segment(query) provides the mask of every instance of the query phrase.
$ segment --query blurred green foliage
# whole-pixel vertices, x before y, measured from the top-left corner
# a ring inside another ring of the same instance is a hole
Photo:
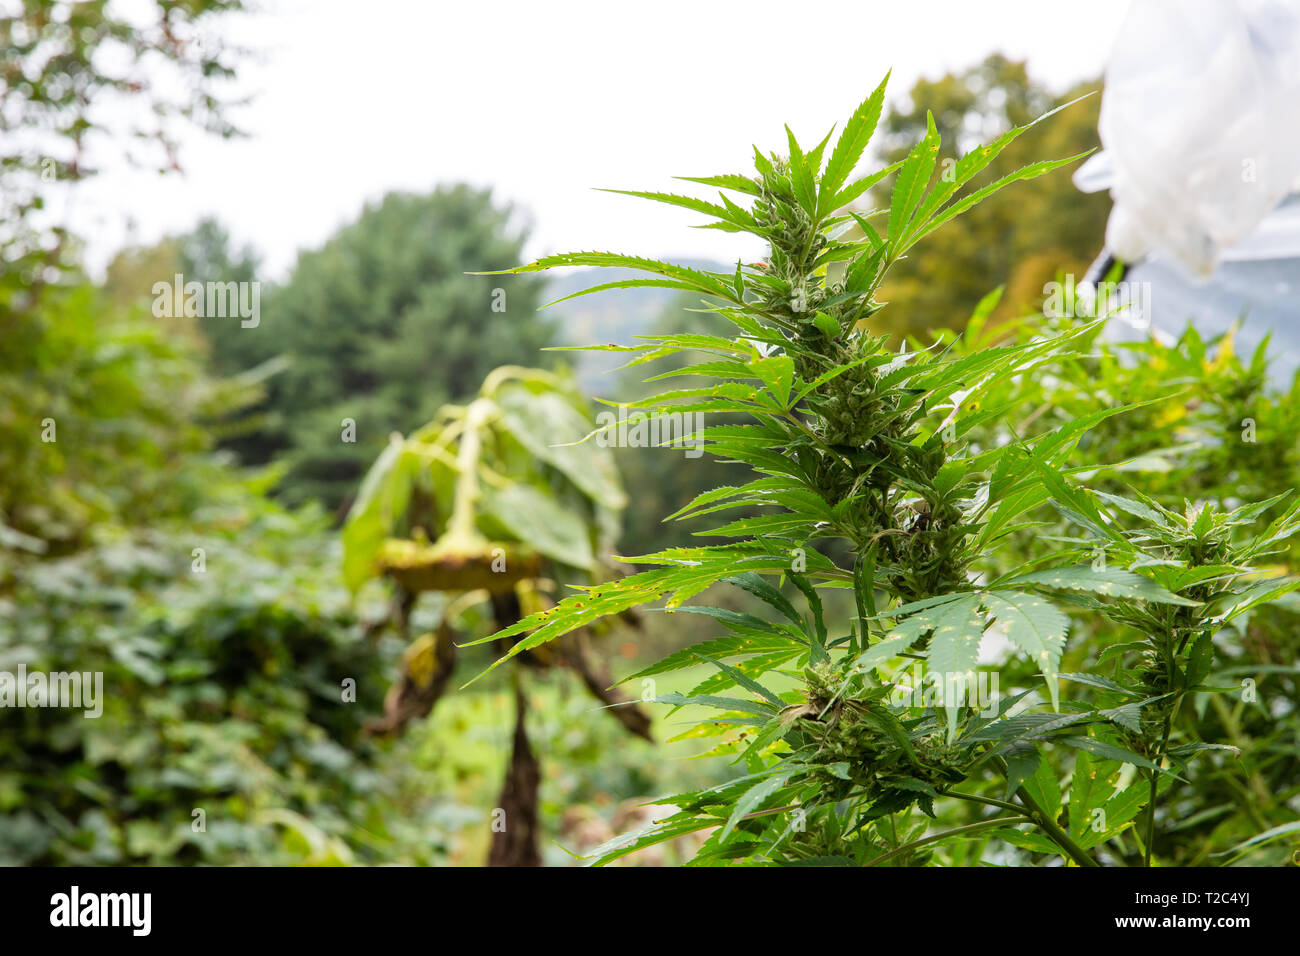
[[[682,713],[668,719],[662,713],[653,728],[654,744],[635,737],[597,711],[599,705],[565,675],[552,671],[533,674],[528,689],[528,735],[541,760],[539,817],[544,838],[540,849],[545,865],[582,865],[581,855],[608,838],[641,825],[629,823],[630,811],[671,787],[692,788],[712,785],[728,772],[713,762],[694,759],[703,748],[698,742],[659,743],[681,731]],[[407,739],[412,761],[428,776],[431,790],[450,798],[438,814],[448,833],[448,859],[455,864],[479,865],[486,856],[492,832],[484,823],[491,808],[497,805],[503,771],[501,755],[510,749],[514,706],[508,692],[488,690],[447,696],[424,724],[413,726]],[[683,688],[699,676],[693,671],[679,681]],[[690,854],[680,854],[667,862],[684,862]]]
[[[85,540],[97,522],[114,517],[136,522],[152,514],[182,512],[197,503],[197,477],[185,469],[185,457],[203,446],[205,439],[196,421],[215,396],[173,334],[141,312],[117,313],[106,310],[103,296],[85,284],[45,288],[37,308],[11,323],[0,361],[0,523],[41,539],[49,548],[69,550]],[[13,273],[0,276],[0,286],[13,282]]]
[[[385,682],[382,661],[308,550],[320,546],[321,523],[292,518],[250,498],[247,506],[213,515],[212,527],[113,534],[74,556],[8,568],[0,627],[0,656],[5,670],[103,672],[103,716],[90,719],[74,708],[4,709],[0,782],[0,859],[8,863],[328,862],[370,857],[396,838],[390,825],[415,823],[385,811],[397,781],[373,768],[374,752],[358,739],[363,716],[377,708]],[[322,835],[329,847],[299,856],[283,840],[286,811],[304,818],[290,829]],[[434,847],[420,840],[402,848],[427,861]],[[191,545],[205,550],[205,571],[192,571]],[[343,702],[343,679],[357,681],[357,702]]]
[[[404,740],[379,742],[362,729],[383,712],[383,696],[399,671],[403,641],[377,624],[389,611],[372,591],[353,603],[341,580],[341,542],[318,505],[292,512],[266,497],[279,471],[248,477],[213,455],[203,421],[247,397],[205,376],[195,345],[139,308],[113,307],[105,293],[85,285],[45,288],[18,349],[5,351],[0,376],[4,510],[0,514],[0,672],[102,672],[103,716],[88,719],[81,709],[0,707],[0,864],[209,863],[477,862],[488,838],[503,745],[486,714],[510,714],[509,696],[490,681]],[[652,793],[650,744],[624,742],[627,733],[612,720],[584,720],[599,704],[542,682],[543,707],[560,706],[556,714],[533,715],[545,776],[543,821],[548,837],[560,839],[571,794],[607,805]],[[41,441],[43,419],[55,419],[54,441]],[[573,862],[548,842],[548,859]],[[415,624],[440,610],[421,607]],[[491,659],[480,652],[471,669]]]
[[[393,814],[391,801],[402,779],[375,771],[376,750],[358,738],[364,718],[378,709],[395,649],[371,646],[337,580],[337,554],[319,509],[293,514],[265,499],[268,477],[243,478],[210,456],[201,420],[233,396],[204,376],[192,349],[141,310],[112,311],[95,288],[48,285],[0,365],[0,494],[0,671],[102,672],[104,714],[91,719],[78,709],[4,707],[0,712],[0,861],[15,863],[209,862],[359,859],[398,851],[427,861],[436,843],[412,839],[420,813]],[[342,680],[356,681],[356,703],[345,703]],[[206,830],[195,832],[193,811],[204,811]]]

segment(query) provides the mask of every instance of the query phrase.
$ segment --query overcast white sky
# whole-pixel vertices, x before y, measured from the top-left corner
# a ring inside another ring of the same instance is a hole
[[[534,223],[530,254],[578,248],[731,259],[750,252],[736,237],[687,227],[699,219],[686,212],[591,190],[593,186],[683,190],[670,176],[746,171],[751,143],[777,149],[787,121],[802,139],[816,141],[893,69],[892,93],[900,98],[915,79],[970,65],[994,50],[1029,61],[1031,72],[1057,88],[1100,73],[1129,0],[1066,3],[1025,0],[725,2],[662,0],[647,4],[561,0],[522,2],[386,0],[261,0],[262,11],[230,24],[229,38],[258,51],[258,61],[245,64],[242,82],[256,99],[234,118],[252,135],[230,143],[195,134],[184,138],[183,177],[111,172],[83,187],[76,200],[74,225],[91,238],[88,260],[97,270],[124,241],[151,242],[213,213],[264,255],[269,278],[283,278],[301,249],[317,247],[372,200],[393,189],[428,190],[441,182],[465,181],[494,188],[499,198],[516,202]]]

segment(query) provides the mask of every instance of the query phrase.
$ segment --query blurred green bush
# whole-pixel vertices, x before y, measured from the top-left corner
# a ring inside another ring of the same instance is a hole
[[[414,805],[392,812],[405,779],[375,767],[383,752],[359,737],[363,721],[379,710],[395,648],[367,638],[340,585],[336,547],[319,508],[292,514],[264,498],[273,474],[246,479],[208,454],[203,418],[243,399],[202,376],[187,336],[138,312],[106,310],[93,287],[49,287],[18,317],[0,372],[0,670],[103,672],[103,715],[88,719],[80,709],[0,707],[0,863],[319,862],[395,858],[429,862],[440,852]],[[344,701],[346,679],[355,681],[355,702]]]

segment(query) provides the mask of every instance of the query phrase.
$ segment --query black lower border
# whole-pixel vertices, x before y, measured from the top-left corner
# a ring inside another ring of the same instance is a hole
[[[801,919],[813,919],[820,935],[842,923],[847,939],[858,938],[874,920],[928,940],[936,933],[972,941],[985,934],[1038,929],[1131,936],[1196,933],[1224,942],[1261,929],[1289,934],[1300,886],[1296,867],[1270,869],[826,869],[605,869],[506,870],[377,868],[371,869],[175,868],[127,869],[0,869],[0,905],[6,942],[73,936],[132,945],[158,941],[380,943],[395,933],[446,941],[445,933],[484,934],[484,940],[556,938],[568,928],[580,939],[604,932],[610,944],[661,928],[665,933],[713,917],[724,933],[758,930],[775,920],[796,932]],[[74,886],[80,917],[101,913],[128,925],[90,927],[70,924]],[[144,898],[120,894],[148,894],[148,935],[142,933]]]

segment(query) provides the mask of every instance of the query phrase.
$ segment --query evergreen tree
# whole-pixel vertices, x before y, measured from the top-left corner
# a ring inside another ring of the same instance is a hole
[[[427,195],[391,193],[318,249],[301,255],[288,281],[265,295],[257,328],[228,327],[227,334],[265,343],[249,347],[248,355],[284,355],[290,364],[269,382],[268,420],[249,458],[265,460],[284,452],[290,469],[282,490],[291,501],[316,496],[335,508],[344,502],[393,431],[406,433],[431,419],[443,403],[472,396],[488,371],[502,364],[537,365],[553,331],[540,314],[542,282],[532,278],[470,275],[466,273],[510,268],[520,262],[525,235],[511,226],[512,208],[495,204],[489,191],[456,184]]]

